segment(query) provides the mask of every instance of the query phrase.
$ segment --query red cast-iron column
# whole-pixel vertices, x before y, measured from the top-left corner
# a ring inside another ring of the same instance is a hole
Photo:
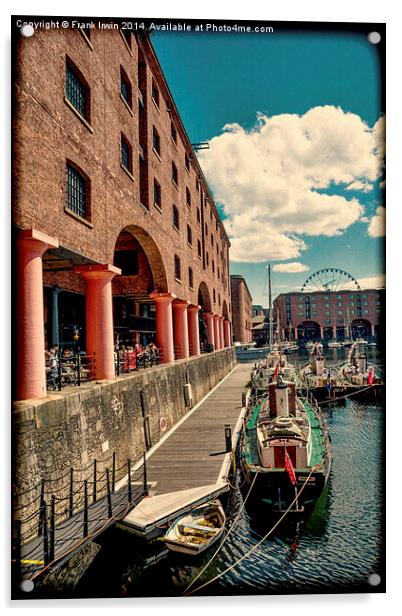
[[[223,326],[224,321],[224,317],[220,315],[219,320],[219,326],[220,340],[220,344],[221,348],[223,348],[225,347],[224,338],[224,324]]]
[[[154,300],[156,307],[156,344],[160,351],[160,359],[161,363],[170,363],[174,362],[174,345],[173,330],[172,307],[172,302],[176,297],[176,295],[172,293],[161,293],[155,292],[150,294],[150,297]]]
[[[43,280],[42,271],[42,256],[48,248],[58,248],[59,241],[33,229],[19,232],[16,243],[16,264],[17,268],[16,303],[16,399],[20,400],[32,398],[46,397],[46,380],[44,346]]]
[[[176,349],[176,358],[181,359],[188,358],[189,356],[188,322],[187,314],[187,310],[189,303],[187,300],[177,300],[172,303],[173,309],[174,342]]]
[[[115,275],[121,274],[121,269],[109,264],[96,264],[94,265],[84,265],[76,266],[75,269],[84,279],[86,283],[86,351],[88,356],[94,356],[95,379],[113,379],[115,375],[112,295],[112,280]]]
[[[225,318],[224,325],[224,339],[225,347],[229,347],[231,346],[230,341],[230,324],[228,320],[226,319]]]
[[[213,316],[214,327],[215,345],[215,350],[219,350],[223,347],[221,347],[220,335],[219,316],[215,314]]]
[[[207,331],[208,343],[214,346],[214,350],[216,348],[215,345],[215,340],[214,325],[213,314],[205,311],[204,316],[204,320],[206,323]]]
[[[200,306],[194,305],[190,305],[187,310],[188,322],[189,349],[191,356],[196,356],[200,355],[199,323],[198,316]]]

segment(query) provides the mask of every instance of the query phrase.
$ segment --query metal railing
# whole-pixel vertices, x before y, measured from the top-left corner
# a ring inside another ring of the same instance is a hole
[[[63,387],[72,385],[79,386],[84,382],[94,380],[95,376],[95,364],[96,360],[95,355],[83,355],[79,353],[66,356],[59,353],[46,361],[46,382],[48,390],[61,390]]]
[[[136,470],[132,461],[128,458],[120,467],[116,467],[116,455],[114,451],[109,458],[100,464],[104,467],[99,470],[99,463],[96,459],[84,469],[68,469],[56,479],[44,478],[36,485],[24,491],[14,493],[14,503],[12,553],[12,560],[18,576],[23,569],[30,569],[34,573],[56,560],[60,560],[90,537],[106,528],[108,524],[123,516],[144,497],[148,494],[146,460],[144,452],[142,463]],[[116,484],[124,479],[120,488],[116,490]]]
[[[151,352],[144,349],[139,352],[135,350],[131,351],[119,350],[115,352],[115,371],[117,376],[126,373],[159,365],[162,355],[162,351],[156,348]]]

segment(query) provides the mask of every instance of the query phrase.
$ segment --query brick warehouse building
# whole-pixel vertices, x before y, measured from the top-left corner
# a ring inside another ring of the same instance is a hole
[[[351,336],[355,339],[361,337],[372,340],[381,337],[382,326],[381,317],[383,313],[384,289],[362,289],[352,291],[348,290],[333,292],[320,291],[309,293],[292,293],[280,294],[274,301],[274,320],[279,319],[282,339],[336,339],[340,340]]]
[[[231,306],[229,276],[229,240],[147,34],[136,35],[118,30],[37,30],[31,38],[20,38],[15,49],[15,84],[13,134],[13,209],[16,255],[16,399],[46,396],[44,349],[53,344],[71,347],[77,333],[82,348],[95,357],[95,378],[106,379],[114,378],[114,345],[117,335],[121,344],[157,342],[163,363],[197,354],[209,343],[217,350],[231,345]]]
[[[252,298],[247,285],[246,281],[242,275],[230,275],[232,304],[233,324],[233,340],[237,342],[252,342]]]

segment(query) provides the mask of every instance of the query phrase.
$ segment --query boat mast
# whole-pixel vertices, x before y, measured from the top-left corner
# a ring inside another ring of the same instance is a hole
[[[277,308],[277,325],[278,341],[281,342],[281,334],[280,323],[280,319],[279,308]]]
[[[273,338],[273,334],[272,303],[272,299],[271,278],[271,266],[269,263],[268,268],[268,274],[269,296],[269,344],[270,348],[272,346]]]

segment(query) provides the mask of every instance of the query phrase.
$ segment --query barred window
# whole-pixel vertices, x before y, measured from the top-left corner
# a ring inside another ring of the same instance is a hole
[[[80,115],[88,121],[90,120],[89,87],[80,73],[78,69],[71,60],[67,58],[66,67],[66,98],[78,112]]]
[[[66,207],[74,213],[84,218],[88,218],[89,180],[82,174],[75,167],[69,163],[66,164]]]
[[[123,134],[121,134],[121,163],[124,168],[132,174],[132,148],[130,144]]]
[[[188,171],[190,171],[190,166],[191,158],[187,152],[185,154],[185,166]]]
[[[175,279],[181,280],[181,274],[180,259],[176,254],[174,257]]]
[[[202,258],[201,257],[201,244],[200,240],[197,240],[197,245],[198,257]]]
[[[151,95],[154,101],[159,108],[159,90],[154,80],[152,80],[152,84]]]
[[[192,288],[193,288],[193,271],[191,267],[190,266],[188,271],[189,283],[189,287]]]
[[[189,190],[186,186],[186,203],[187,207],[191,208],[191,195]]]
[[[192,245],[192,231],[190,226],[188,224],[187,227],[187,240],[188,244]]]
[[[176,145],[177,143],[177,131],[173,122],[171,120],[171,138]]]
[[[173,207],[173,225],[178,231],[179,229],[179,212],[176,206],[174,204]]]
[[[172,160],[172,180],[178,187],[179,182],[178,177],[178,171],[176,166],[174,162]]]
[[[160,156],[160,137],[158,132],[154,126],[153,128],[153,148]]]
[[[120,69],[120,92],[122,97],[130,108],[132,107],[132,89],[130,81],[126,73],[122,67]]]
[[[157,180],[155,178],[154,180],[154,205],[161,209],[162,205],[161,196],[161,187]]]

